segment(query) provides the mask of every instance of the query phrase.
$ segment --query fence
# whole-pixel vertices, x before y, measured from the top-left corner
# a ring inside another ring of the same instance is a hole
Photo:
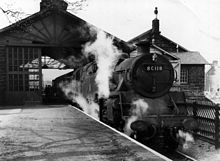
[[[220,107],[218,104],[208,103],[199,103],[196,102],[192,103],[186,103],[185,106],[186,106],[189,113],[191,115],[198,121],[199,125],[198,129],[195,131],[194,132],[195,135],[201,139],[207,141],[212,144],[214,144],[216,149],[219,148],[220,148],[220,138],[219,130],[220,122],[219,116],[220,118]]]

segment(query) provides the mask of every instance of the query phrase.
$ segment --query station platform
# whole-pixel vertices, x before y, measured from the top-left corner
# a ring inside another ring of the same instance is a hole
[[[160,161],[169,160],[169,159],[158,153],[136,142],[131,140],[127,137],[111,128],[93,119],[79,110],[71,106],[61,105],[46,105],[48,106],[39,105],[32,107],[16,107],[15,109],[5,110],[0,110],[0,160],[3,161],[76,161]]]

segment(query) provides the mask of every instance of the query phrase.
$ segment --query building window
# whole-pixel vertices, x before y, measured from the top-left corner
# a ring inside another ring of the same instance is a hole
[[[38,91],[40,87],[40,73],[39,69],[40,51],[38,48],[28,47],[8,47],[7,50],[7,63],[8,61],[7,67],[8,73],[7,71],[8,77],[7,89],[10,91]]]
[[[180,83],[184,84],[188,84],[188,75],[189,77],[188,72],[189,74],[188,69],[182,68],[181,68],[180,79]]]

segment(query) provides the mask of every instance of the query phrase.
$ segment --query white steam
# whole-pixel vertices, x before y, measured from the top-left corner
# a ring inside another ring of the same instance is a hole
[[[97,72],[95,80],[98,88],[98,94],[99,98],[101,97],[108,98],[110,93],[109,84],[110,78],[111,78],[114,67],[118,59],[122,52],[118,50],[116,46],[113,45],[113,37],[108,35],[102,31],[94,27],[87,25],[89,26],[85,26],[85,31],[83,28],[81,34],[85,36],[88,34],[92,36],[96,35],[96,40],[93,42],[89,42],[85,44],[82,51],[85,57],[87,57],[92,54],[95,56],[96,61],[98,69]],[[72,81],[73,82],[63,83],[59,85],[69,100],[72,100],[73,102],[77,102],[83,110],[84,111],[89,114],[96,118],[98,118],[99,105],[93,102],[88,102],[88,99],[84,98],[82,94],[78,92],[77,92],[80,85],[80,82]],[[68,60],[67,60],[70,66],[74,64],[77,67],[83,64],[84,58],[83,56],[77,59],[76,57],[72,56],[70,56]]]
[[[79,84],[79,82],[72,80],[74,81],[68,82],[69,81],[61,82],[59,85],[59,86],[64,93],[67,98],[68,99],[73,101],[74,99],[78,94],[78,92],[74,89],[76,89],[78,84]]]
[[[133,102],[133,104],[134,104],[136,108],[133,110],[133,114],[137,116],[139,117],[137,118],[142,118],[143,117],[143,113],[144,115],[147,111],[148,107],[149,107],[147,102],[146,102],[142,99],[140,99]]]
[[[74,98],[75,100],[80,106],[83,110],[84,112],[97,119],[99,119],[99,105],[97,103],[93,102],[88,102],[83,96],[79,94],[79,95]]]
[[[86,113],[97,119],[99,119],[99,105],[96,103],[92,101],[88,102],[77,90],[77,89],[80,85],[80,82],[74,81],[70,81],[72,82],[63,82],[59,84],[60,87],[65,94],[66,97],[73,102],[75,102],[79,104],[79,105],[83,110]]]
[[[132,116],[128,118],[128,121],[127,119],[124,129],[124,133],[129,136],[130,136],[133,131],[130,127],[131,123],[137,120],[139,118],[137,116],[133,115]]]
[[[92,43],[86,43],[84,47],[84,54],[89,55],[87,54],[91,54],[95,55],[95,57],[97,64],[98,68],[96,77],[95,81],[96,81],[98,87],[98,91],[99,97],[103,97],[108,98],[108,97],[110,93],[109,85],[109,81],[112,75],[116,61],[121,53],[113,44],[113,37],[108,36],[102,31],[97,31],[97,39]]]
[[[147,113],[148,107],[149,109],[148,103],[147,103],[142,99],[140,99],[135,101],[134,100],[133,105],[134,105],[132,110],[132,114],[131,117],[128,118],[125,125],[124,130],[125,134],[127,134],[129,136],[133,131],[130,127],[131,123],[139,119],[143,118],[143,115]]]
[[[182,148],[185,149],[191,148],[190,147],[191,143],[195,142],[194,141],[194,138],[193,137],[190,133],[182,131],[183,130],[179,130],[178,133],[178,137],[179,137],[182,144]]]
[[[81,55],[82,56],[77,56],[77,57],[73,55],[71,55],[65,58],[66,59],[62,58],[64,59],[59,59],[59,61],[67,65],[72,68],[77,68],[83,65],[84,64],[86,59],[85,60],[85,56]]]

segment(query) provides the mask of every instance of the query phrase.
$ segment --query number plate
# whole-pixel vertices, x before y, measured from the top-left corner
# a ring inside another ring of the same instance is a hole
[[[156,65],[144,64],[143,67],[144,71],[149,72],[156,72],[163,71],[163,66],[161,65]]]

